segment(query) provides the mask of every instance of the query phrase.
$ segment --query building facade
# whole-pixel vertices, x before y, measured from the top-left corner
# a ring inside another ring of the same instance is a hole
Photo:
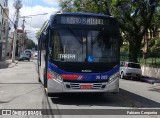
[[[16,48],[16,56],[19,56],[20,54],[23,50],[22,47],[23,49],[23,35],[24,33],[22,29],[17,29],[17,35]]]
[[[17,29],[17,36],[16,45],[15,56],[18,56],[19,57],[22,52],[26,49],[26,42],[28,38],[27,37],[26,32],[25,32],[21,29]],[[7,56],[11,57],[12,51],[13,46],[12,46],[14,38],[14,32],[12,32],[9,34],[8,41],[7,52]]]
[[[14,37],[14,32],[10,32],[8,37],[7,50],[7,57],[11,58],[12,56],[12,52],[13,44],[12,46]]]
[[[9,33],[9,23],[8,18],[9,14],[8,1],[9,0],[0,0],[0,60],[4,60],[6,58],[7,52],[8,35]]]
[[[0,0],[0,6],[1,4],[0,9],[0,59],[1,61],[2,53],[2,45],[1,41],[2,27],[2,21],[3,11],[3,7],[2,9],[3,5],[3,0]]]

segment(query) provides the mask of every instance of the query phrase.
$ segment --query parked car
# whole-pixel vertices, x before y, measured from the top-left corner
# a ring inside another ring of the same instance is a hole
[[[32,53],[32,51],[30,50],[25,50],[24,52],[28,54],[29,54],[29,55],[31,59]]]
[[[124,62],[121,62],[120,65],[120,77],[123,78],[129,78],[127,79],[134,78],[141,79],[142,73],[141,67],[139,63],[131,62],[126,62],[128,61]]]
[[[27,52],[22,52],[20,55],[19,61],[23,60],[27,60],[30,61],[30,54],[26,53]]]

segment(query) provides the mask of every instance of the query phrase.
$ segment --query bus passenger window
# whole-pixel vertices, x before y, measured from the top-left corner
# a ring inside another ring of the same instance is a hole
[[[53,50],[54,54],[52,55],[54,55],[54,59],[57,60],[61,59],[59,58],[59,54],[62,54],[63,52],[63,48],[61,42],[60,37],[58,32],[55,32],[55,34],[53,38],[53,44],[54,42],[53,46],[54,44],[54,49]]]

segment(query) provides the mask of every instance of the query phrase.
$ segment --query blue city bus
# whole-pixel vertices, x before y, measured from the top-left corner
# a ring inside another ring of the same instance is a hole
[[[120,51],[120,37],[118,21],[114,17],[100,14],[82,13],[70,13],[58,13],[50,16],[50,18],[43,26],[41,30],[40,35],[38,39],[38,68],[39,82],[42,82],[48,96],[52,95],[54,93],[98,93],[102,94],[107,92],[118,93],[119,91],[119,85]]]

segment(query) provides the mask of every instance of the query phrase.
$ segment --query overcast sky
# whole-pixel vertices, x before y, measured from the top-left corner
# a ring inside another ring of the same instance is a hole
[[[32,18],[26,18],[25,27],[25,29],[28,33],[28,37],[34,41],[36,43],[37,43],[37,39],[35,38],[35,34],[41,27],[44,22],[49,19],[50,15],[57,12],[60,8],[59,7],[59,0],[21,0],[23,5],[23,6],[20,10],[20,16],[24,16],[40,14],[47,13],[49,13],[46,15],[32,16]],[[14,0],[8,0],[9,12],[10,15],[9,16],[12,21],[15,21],[15,8],[13,6]],[[18,25],[18,29],[22,29],[22,20],[24,19],[20,18],[19,21]],[[13,27],[12,30],[14,30]]]

